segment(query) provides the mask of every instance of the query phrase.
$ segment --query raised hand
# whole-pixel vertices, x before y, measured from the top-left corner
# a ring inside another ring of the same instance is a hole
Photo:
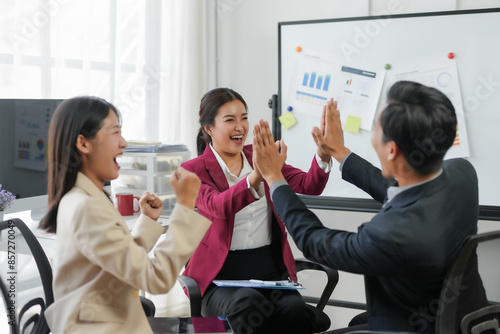
[[[177,203],[181,204],[187,207],[187,208],[194,209],[201,184],[201,181],[197,175],[191,172],[186,170],[182,167],[178,167],[174,174],[172,175],[171,180],[171,184],[174,190],[177,199]]]
[[[337,102],[333,98],[328,101],[323,110],[320,127],[314,127],[312,131],[313,138],[318,148],[318,153],[323,161],[328,161],[323,158],[327,155],[333,156],[337,161],[341,162],[343,159],[350,151],[344,144],[344,139],[343,132],[340,120],[340,113],[337,107]]]
[[[268,183],[269,185],[276,181],[284,178],[281,172],[281,170],[286,159],[287,153],[287,148],[282,140],[274,142],[273,136],[267,121],[260,120],[259,124],[255,125],[253,133],[253,154],[254,166],[261,174]]]

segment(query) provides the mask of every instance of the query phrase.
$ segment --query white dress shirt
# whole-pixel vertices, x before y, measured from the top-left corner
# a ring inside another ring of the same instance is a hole
[[[236,213],[235,217],[233,233],[230,250],[234,250],[251,249],[260,247],[271,244],[271,227],[266,198],[264,192],[264,185],[261,183],[257,190],[249,186],[249,182],[247,179],[247,185],[252,193],[256,201],[248,205],[244,208]],[[241,153],[243,162],[243,167],[239,175],[235,175],[229,171],[228,167],[220,156],[210,144],[210,146],[225,175],[230,188],[231,187],[247,177],[253,170],[242,151]]]
[[[257,189],[251,187],[247,177],[253,170],[245,155],[241,152],[243,163],[243,167],[238,176],[230,172],[224,161],[211,145],[209,145],[226,177],[229,187],[231,187],[241,181],[243,178],[247,178],[247,186],[256,200],[255,201],[236,213],[235,217],[233,233],[230,250],[252,249],[272,244],[271,223],[271,213],[267,203],[262,181]],[[331,170],[332,162],[323,162],[316,153],[316,160],[320,168],[327,173]]]

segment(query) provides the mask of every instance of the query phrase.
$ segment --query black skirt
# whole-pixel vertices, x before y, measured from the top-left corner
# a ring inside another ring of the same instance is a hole
[[[252,249],[229,251],[228,255],[221,269],[215,279],[220,280],[245,280],[249,279],[272,280],[279,280],[288,279],[288,274],[285,268],[280,251],[276,251],[278,248],[271,245]]]

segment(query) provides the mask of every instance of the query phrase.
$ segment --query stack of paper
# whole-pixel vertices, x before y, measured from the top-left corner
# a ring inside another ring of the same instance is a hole
[[[124,152],[150,152],[154,153],[169,152],[179,152],[188,150],[186,144],[163,144],[160,142],[133,141],[128,141],[127,144],[128,145],[124,150]]]

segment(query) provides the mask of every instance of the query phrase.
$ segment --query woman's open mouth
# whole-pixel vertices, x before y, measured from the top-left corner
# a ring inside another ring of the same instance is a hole
[[[230,139],[235,142],[239,144],[242,143],[244,135],[243,137],[243,135],[239,135],[237,136],[231,136]]]

